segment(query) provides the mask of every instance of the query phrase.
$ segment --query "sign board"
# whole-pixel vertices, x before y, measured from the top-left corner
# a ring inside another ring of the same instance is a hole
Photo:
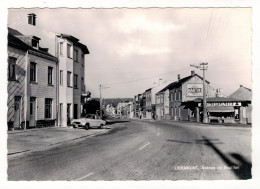
[[[203,95],[203,84],[189,84],[188,82],[187,87],[187,96],[194,97],[202,97]]]
[[[207,102],[207,107],[216,106],[232,106],[230,107],[235,106],[241,106],[241,102]],[[198,103],[198,106],[200,107],[203,105],[200,103]]]

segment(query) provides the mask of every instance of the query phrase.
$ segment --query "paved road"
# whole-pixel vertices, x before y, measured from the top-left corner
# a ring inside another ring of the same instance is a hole
[[[247,128],[194,126],[189,123],[163,122],[132,121],[112,125],[112,129],[107,133],[92,137],[82,139],[61,145],[57,147],[44,151],[25,154],[21,156],[8,158],[8,180],[191,180],[198,179],[207,180],[246,179],[251,178],[251,129]]]

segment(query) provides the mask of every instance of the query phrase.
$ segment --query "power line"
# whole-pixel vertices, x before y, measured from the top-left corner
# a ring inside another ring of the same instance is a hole
[[[136,82],[145,80],[152,79],[156,77],[163,76],[161,75],[166,75],[172,73],[181,71],[189,69],[189,67],[184,67],[184,68],[173,71],[168,72],[152,76],[141,78],[133,80],[121,82],[107,83],[105,85],[121,84]]]

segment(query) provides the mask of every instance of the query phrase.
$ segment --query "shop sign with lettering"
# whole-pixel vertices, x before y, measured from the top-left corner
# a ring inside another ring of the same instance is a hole
[[[213,106],[241,106],[241,102],[208,102],[207,105],[208,107]],[[203,105],[200,103],[198,103],[198,106],[200,107]]]
[[[203,96],[203,84],[187,84],[187,96],[191,96],[192,97],[197,96],[195,97],[202,96]]]

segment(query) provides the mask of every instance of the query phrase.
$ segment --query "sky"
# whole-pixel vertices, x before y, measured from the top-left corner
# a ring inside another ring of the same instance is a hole
[[[91,92],[93,97],[99,97],[99,84],[105,86],[102,91],[104,98],[112,98],[125,97],[132,98],[137,94],[142,93],[147,89],[159,85],[159,78],[161,87],[177,80],[177,75],[181,74],[181,78],[188,76],[192,70],[202,76],[202,71],[190,66],[190,64],[198,65],[202,62],[208,62],[208,68],[205,75],[213,88],[222,88],[225,95],[229,95],[242,85],[252,89],[251,67],[252,58],[251,54],[252,10],[248,8],[138,8],[134,9],[126,8],[98,9],[72,9],[61,8],[57,9],[8,9],[8,26],[12,26],[27,17],[27,13],[36,13],[38,26],[47,30],[73,35],[89,48],[90,53],[85,58],[86,64],[85,77],[87,90]]]

